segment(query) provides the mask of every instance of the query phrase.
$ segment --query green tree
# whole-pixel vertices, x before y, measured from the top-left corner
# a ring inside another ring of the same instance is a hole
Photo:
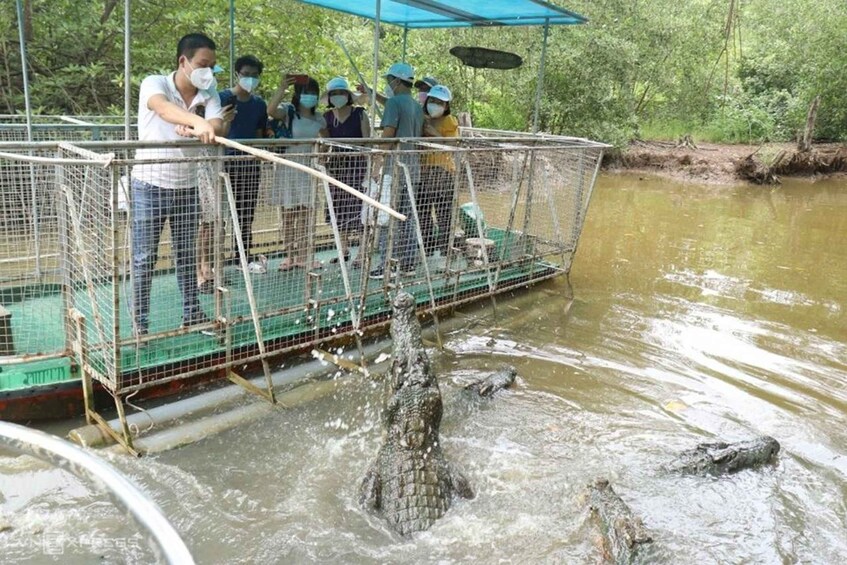
[[[817,135],[830,139],[847,138],[847,74],[843,38],[847,33],[847,3],[839,0],[653,0],[648,2],[628,0],[555,0],[588,17],[589,25],[551,28],[540,117],[541,128],[550,132],[591,137],[621,145],[634,137],[674,137],[683,133],[723,141],[791,139],[804,122],[807,105],[817,95],[821,96]],[[44,113],[97,114],[123,112],[123,1],[25,0],[33,107]],[[540,27],[509,28],[419,30],[409,31],[407,58],[422,74],[433,75],[453,89],[456,109],[470,111],[477,126],[526,131],[531,125],[543,33]],[[252,53],[267,63],[260,92],[269,95],[285,71],[312,73],[322,84],[337,74],[359,81],[336,39],[344,42],[368,82],[373,77],[373,23],[291,0],[237,0],[236,55]],[[219,64],[229,67],[229,0],[135,0],[132,4],[132,83],[134,90],[146,74],[174,69],[176,40],[184,33],[201,30],[217,40]],[[17,113],[24,109],[14,1],[0,3],[0,112]],[[454,45],[481,46],[518,53],[526,62],[517,69],[506,71],[470,69],[448,53]],[[382,27],[379,62],[381,71],[403,56],[403,32],[395,26]],[[222,87],[229,84],[226,72],[218,77]]]

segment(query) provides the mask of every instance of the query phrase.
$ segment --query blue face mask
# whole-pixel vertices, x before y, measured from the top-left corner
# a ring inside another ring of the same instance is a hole
[[[300,97],[300,103],[303,107],[311,109],[316,107],[318,100],[318,96],[314,94],[302,94]]]
[[[243,89],[249,93],[252,93],[254,89],[258,86],[260,79],[256,77],[239,77],[238,83]]]

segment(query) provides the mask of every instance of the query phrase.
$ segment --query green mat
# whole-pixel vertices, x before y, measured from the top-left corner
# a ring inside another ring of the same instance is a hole
[[[252,275],[253,292],[260,314],[290,308],[291,312],[262,319],[261,326],[265,342],[292,343],[318,331],[331,334],[349,329],[351,314],[339,266],[327,262],[336,252],[325,251],[317,258],[327,263],[320,271],[320,308],[317,314],[306,306],[307,275],[304,270],[277,271],[278,259],[271,260],[266,274]],[[59,352],[66,347],[62,295],[55,286],[50,293],[28,297],[7,306],[11,314],[17,352]],[[221,340],[198,332],[154,339],[145,347],[126,346],[121,349],[121,370],[125,373],[221,354],[225,350]],[[0,391],[71,379],[69,359],[56,360],[0,365]],[[178,328],[181,322],[182,301],[173,272],[162,272],[154,277],[151,294],[151,334]],[[230,299],[230,319],[244,318],[231,326],[232,349],[254,346],[257,341],[242,273],[231,266],[224,271]],[[488,292],[489,278],[484,270],[465,270],[459,277],[433,273],[433,296],[438,303],[452,302],[455,297],[465,298],[475,293],[482,295]],[[509,286],[510,281],[529,280],[550,272],[550,265],[538,262],[525,263],[502,268],[497,286]],[[384,317],[390,313],[390,307],[383,293],[384,281],[365,278],[368,294],[362,318]],[[101,342],[87,288],[77,288],[74,294],[75,306],[86,316],[89,345]],[[419,267],[417,277],[409,281],[401,279],[404,289],[413,294],[420,305],[428,306],[431,300],[429,288]],[[132,324],[128,307],[130,290],[128,281],[120,287],[120,325],[122,338],[130,339]],[[502,230],[489,229],[487,236],[495,241],[498,253],[506,247],[515,256],[515,249],[521,247],[519,234],[506,235]],[[350,269],[349,276],[354,303],[358,306],[362,289],[361,269]],[[100,305],[101,312],[110,313],[112,288],[111,283],[95,288],[98,301],[109,300]],[[201,306],[211,317],[215,311],[215,295],[200,295]],[[38,331],[23,331],[25,325],[32,324],[32,312],[38,314]],[[94,366],[103,365],[93,353],[90,360]],[[313,280],[311,292],[316,295],[318,288]]]

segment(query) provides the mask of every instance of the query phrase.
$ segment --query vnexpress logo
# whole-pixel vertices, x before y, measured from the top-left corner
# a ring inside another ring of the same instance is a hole
[[[60,555],[64,554],[65,544],[64,534],[60,532],[56,532],[44,531],[42,539],[43,552],[47,555]]]

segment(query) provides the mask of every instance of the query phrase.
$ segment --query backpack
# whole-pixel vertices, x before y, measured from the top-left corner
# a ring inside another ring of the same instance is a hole
[[[293,105],[289,104],[287,105],[288,111],[287,120],[280,120],[275,118],[269,121],[269,126],[273,133],[274,138],[280,139],[281,138],[287,138],[289,139],[293,137],[292,130],[293,120],[295,116],[295,109]]]

